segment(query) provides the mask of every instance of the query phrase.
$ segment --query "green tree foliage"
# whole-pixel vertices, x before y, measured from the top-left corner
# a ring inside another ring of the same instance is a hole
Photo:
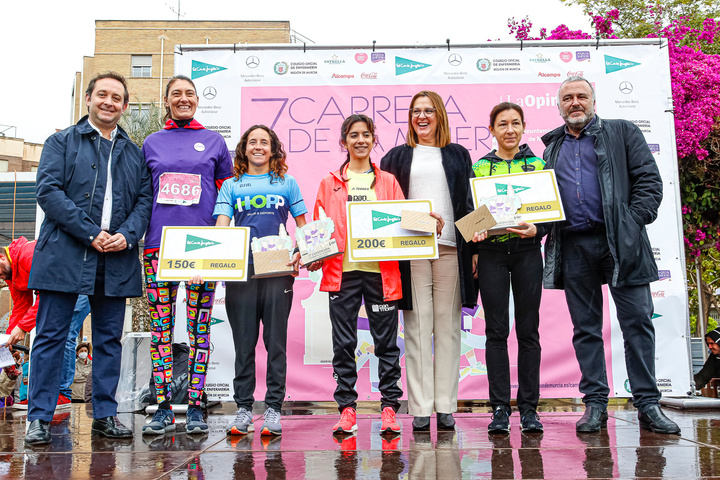
[[[141,148],[146,137],[160,130],[163,125],[163,118],[164,112],[153,102],[146,104],[138,104],[139,110],[132,110],[128,108],[119,121],[120,126],[127,132],[133,142]]]
[[[138,110],[133,111],[129,109],[124,113],[120,120],[120,125],[128,134],[133,142],[141,148],[145,140],[149,135],[158,131],[162,128],[164,112],[154,103],[144,104],[140,103]],[[133,331],[150,331],[151,322],[145,289],[145,284],[143,281],[143,297],[131,298]],[[139,260],[142,264],[142,252]]]
[[[683,18],[683,25],[697,31],[702,30],[703,21],[708,18],[720,18],[720,3],[716,0],[652,0],[648,1],[636,0],[560,0],[569,5],[577,5],[582,7],[583,11],[591,15],[618,9],[619,17],[612,22],[615,33],[619,38],[639,38],[663,36],[660,31],[674,21]],[[703,46],[703,52],[707,54],[720,54],[720,43],[715,43]],[[692,45],[694,39],[690,37],[685,39],[681,44]]]
[[[673,106],[682,208],[683,227],[692,330],[694,330],[699,308],[698,295],[702,298],[704,321],[710,329],[716,324],[709,316],[709,307],[720,309],[720,305],[714,293],[720,285],[720,207],[720,62],[720,23],[714,19],[720,16],[720,3],[716,0],[652,0],[646,3],[638,0],[560,0],[568,4],[581,6],[590,18],[593,34],[578,30],[573,32],[565,25],[559,25],[548,34],[546,28],[540,29],[539,37],[530,37],[532,24],[527,17],[519,22],[509,18],[508,27],[517,39],[566,39],[659,37],[667,39],[673,97]],[[697,283],[696,266],[702,270],[701,281]]]
[[[720,304],[717,297],[714,293],[720,286],[720,254],[717,249],[708,250],[701,256],[696,259],[696,263],[692,263],[688,265],[688,285],[689,299],[690,321],[691,330],[696,336],[700,334],[697,328],[697,320],[699,313],[698,293],[702,291],[703,309],[703,318],[707,319],[705,328],[705,332],[717,328],[718,324],[709,314],[711,307],[720,312]],[[697,281],[696,266],[700,266],[701,278],[701,284],[698,289]]]

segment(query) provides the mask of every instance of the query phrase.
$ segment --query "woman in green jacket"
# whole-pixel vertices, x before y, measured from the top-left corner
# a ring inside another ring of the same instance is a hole
[[[502,433],[510,431],[510,370],[507,344],[510,328],[509,298],[511,285],[514,303],[514,322],[518,342],[517,379],[518,386],[517,403],[521,416],[521,430],[526,431],[542,431],[543,427],[536,412],[539,396],[539,376],[541,353],[538,330],[543,268],[540,240],[535,225],[520,221],[521,228],[507,229],[510,233],[487,237],[485,233],[479,236],[477,272],[482,272],[479,287],[486,324],[486,358],[490,400],[493,408],[493,418],[488,428],[490,433]],[[493,108],[490,114],[490,131],[497,141],[498,148],[490,152],[472,166],[476,177],[522,173],[544,169],[545,162],[534,155],[527,144],[521,144],[525,125],[523,109],[514,103],[504,102]]]

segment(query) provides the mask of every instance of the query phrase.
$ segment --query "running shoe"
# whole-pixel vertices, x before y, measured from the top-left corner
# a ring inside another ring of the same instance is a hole
[[[511,412],[509,408],[501,405],[496,407],[495,408],[492,416],[492,420],[488,427],[488,433],[510,433],[510,426],[509,417]]]
[[[269,406],[263,416],[264,420],[261,431],[261,435],[281,435],[282,433],[281,416],[280,412],[270,407]]]
[[[381,417],[382,421],[381,428],[381,434],[393,434],[401,432],[401,425],[397,422],[396,417],[396,413],[392,407],[385,407],[382,411]]]
[[[186,432],[189,434],[205,433],[208,432],[208,427],[207,423],[203,420],[203,413],[201,409],[197,407],[189,407],[186,414]]]
[[[142,427],[142,435],[152,434],[161,435],[171,431],[175,431],[176,427],[175,422],[175,417],[173,411],[170,409],[162,409],[158,408],[154,414],[151,422]]]
[[[70,407],[72,402],[69,398],[62,394],[59,394],[58,401],[56,407],[56,409],[65,408]]]
[[[340,421],[333,426],[333,433],[351,433],[357,431],[356,416],[356,410],[351,407],[347,407],[342,410]]]
[[[251,412],[242,407],[237,410],[235,419],[227,426],[226,431],[227,435],[243,435],[254,431],[253,418]]]
[[[521,414],[521,430],[526,433],[539,432],[543,432],[543,426],[536,411],[529,409]]]

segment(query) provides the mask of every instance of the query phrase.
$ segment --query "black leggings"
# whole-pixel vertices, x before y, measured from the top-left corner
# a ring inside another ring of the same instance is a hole
[[[539,377],[541,354],[538,329],[539,325],[539,310],[541,297],[543,264],[539,245],[528,248],[516,249],[513,242],[505,242],[479,250],[478,265],[480,294],[485,315],[486,327],[486,358],[490,400],[493,407],[501,405],[510,406],[510,369],[507,344],[510,329],[509,308],[510,285],[513,291],[515,327],[518,344],[518,357],[517,361],[518,381],[517,405],[521,412],[528,409],[536,409],[539,399]]]

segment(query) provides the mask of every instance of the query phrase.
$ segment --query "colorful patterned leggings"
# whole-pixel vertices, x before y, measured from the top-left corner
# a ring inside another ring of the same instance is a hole
[[[156,275],[158,263],[158,251],[151,253],[145,253],[143,260],[146,279],[146,289],[152,325],[151,340],[151,357],[158,404],[171,399],[172,393],[169,388],[172,379],[173,357],[172,345],[177,292],[180,282],[156,282]],[[188,403],[192,406],[200,405],[205,382],[210,350],[210,325],[216,282],[206,282],[200,285],[186,285],[187,303],[187,328],[190,345],[188,368]]]

